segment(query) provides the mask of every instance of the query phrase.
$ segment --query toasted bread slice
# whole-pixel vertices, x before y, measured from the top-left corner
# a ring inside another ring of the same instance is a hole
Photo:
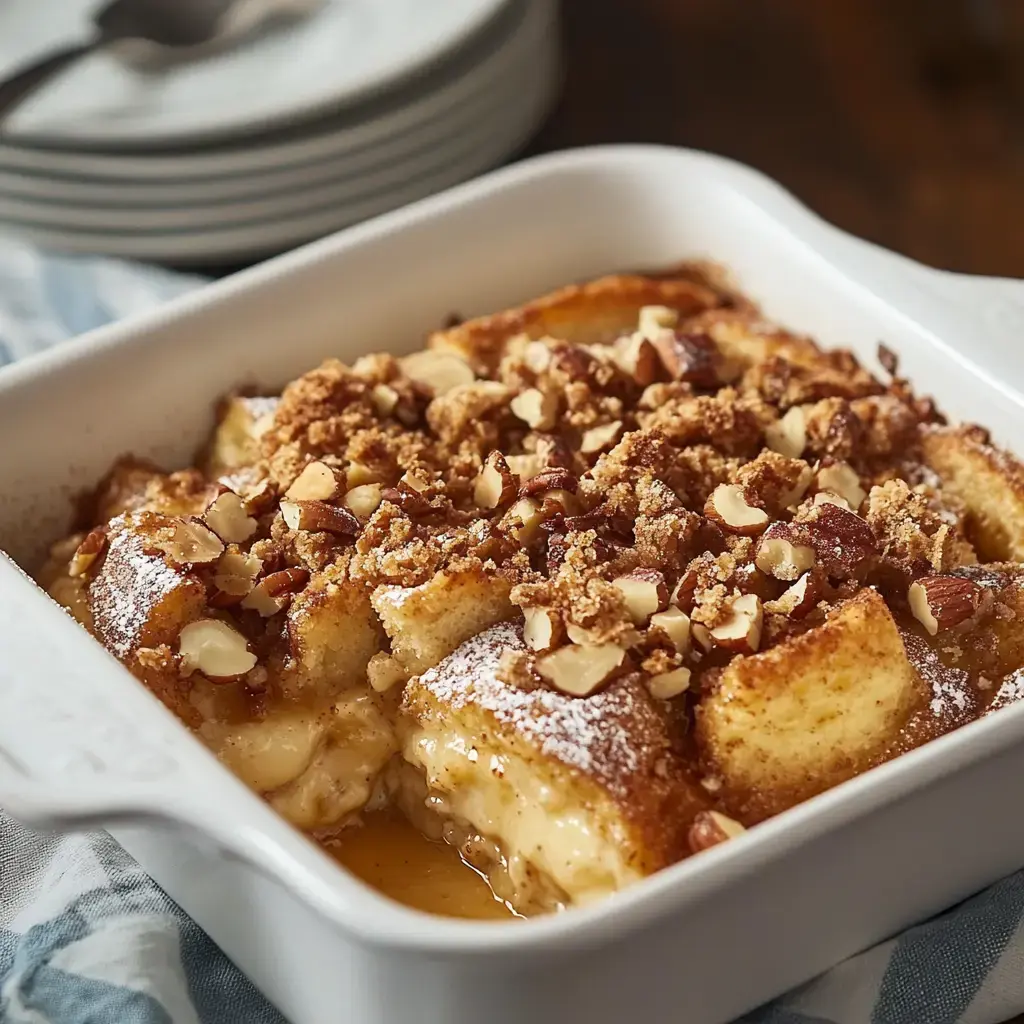
[[[1024,465],[1011,455],[988,444],[974,427],[935,427],[923,432],[922,449],[925,462],[941,478],[943,489],[961,501],[967,510],[967,531],[982,561],[1024,561]]]
[[[676,724],[669,704],[653,700],[641,680],[629,676],[590,696],[578,699],[541,686],[522,690],[497,678],[503,652],[524,649],[519,626],[503,622],[468,641],[435,668],[409,683],[404,699],[403,752],[406,759],[425,773],[430,800],[459,826],[494,843],[499,857],[479,866],[489,873],[497,891],[519,910],[534,909],[535,893],[560,893],[564,903],[585,903],[619,889],[684,855],[686,830],[701,804],[686,779],[675,749]]]
[[[381,586],[373,592],[372,603],[391,642],[393,658],[408,676],[419,674],[436,665],[460,644],[493,624],[511,616],[513,609],[509,600],[510,584],[504,579],[478,568],[454,572],[439,572],[424,584],[415,587]]]
[[[710,770],[724,782],[723,800],[746,824],[774,814],[857,774],[881,759],[912,712],[926,700],[925,689],[907,658],[897,625],[879,594],[865,589],[839,607],[822,625],[755,656],[737,658],[727,665],[698,708],[698,742]]]
[[[525,335],[531,338],[552,337],[580,344],[607,343],[636,329],[639,311],[644,306],[658,305],[677,310],[684,318],[720,304],[721,300],[713,291],[689,280],[673,279],[662,280],[636,275],[619,275],[600,278],[585,284],[566,287],[514,309],[467,321],[455,327],[432,334],[427,344],[432,348],[454,351],[481,372],[493,372],[504,353],[506,344],[513,337]]]

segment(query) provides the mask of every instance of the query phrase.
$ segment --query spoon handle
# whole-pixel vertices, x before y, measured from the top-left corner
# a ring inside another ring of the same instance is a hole
[[[104,44],[107,40],[100,35],[84,43],[76,44],[51,53],[0,82],[0,122],[24,99],[32,92],[63,69]]]

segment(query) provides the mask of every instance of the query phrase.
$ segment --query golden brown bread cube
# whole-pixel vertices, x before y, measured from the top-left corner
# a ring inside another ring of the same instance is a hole
[[[1010,454],[994,448],[980,436],[976,428],[962,427],[936,427],[924,432],[922,446],[924,461],[940,477],[944,490],[962,502],[967,511],[967,531],[982,561],[1024,560],[1024,466]]]
[[[497,678],[503,652],[524,649],[520,627],[503,622],[466,642],[441,664],[408,684],[403,704],[402,747],[405,759],[425,773],[429,801],[465,835],[484,837],[495,853],[477,866],[489,874],[497,892],[521,910],[552,908],[536,902],[586,903],[618,890],[680,857],[685,851],[685,834],[702,802],[687,781],[674,745],[673,711],[667,703],[654,700],[638,676],[625,677],[586,698],[575,698],[544,687],[518,688]],[[468,857],[480,849],[471,842]]]
[[[200,514],[217,494],[217,486],[206,480],[197,470],[186,470],[167,474],[147,462],[129,457],[119,460],[97,488],[92,500],[89,518],[90,523],[104,523],[127,512],[150,511],[172,516],[187,516]]]
[[[156,545],[156,539],[170,521],[164,516],[150,512],[136,512],[115,518],[109,526],[106,553],[89,582],[88,595],[96,634],[108,649],[120,658],[128,658],[139,649],[175,644],[183,627],[203,615],[206,608],[206,589],[199,577],[185,569],[171,566]]]
[[[710,772],[722,779],[724,800],[747,824],[774,814],[851,777],[880,761],[913,711],[926,699],[923,686],[908,660],[896,623],[881,597],[874,590],[863,590],[842,605],[821,625],[764,652],[730,661],[698,708],[697,739]]]
[[[271,397],[245,397],[236,395],[225,400],[218,411],[218,422],[211,440],[204,467],[208,476],[215,478],[254,464],[260,458],[260,437],[270,427],[279,399]]]
[[[281,687],[286,695],[312,689],[324,694],[331,694],[365,680],[367,663],[380,650],[383,636],[378,620],[371,606],[368,591],[362,586],[344,578],[344,571],[336,566],[312,575],[306,586],[293,600],[287,614],[287,627],[290,651],[294,663],[281,677]]]
[[[450,572],[439,572],[424,584],[415,587],[381,586],[373,592],[372,605],[390,639],[393,657],[408,675],[416,675],[434,666],[463,642],[496,622],[509,618],[513,611],[509,598],[510,584],[504,579],[481,568]]]
[[[688,280],[656,279],[633,275],[619,275],[600,278],[586,284],[568,286],[515,309],[467,321],[455,327],[431,335],[428,347],[454,351],[471,363],[480,372],[491,371],[497,366],[510,339],[523,334],[531,338],[552,337],[580,344],[607,343],[636,329],[639,311],[646,306],[660,305],[677,310],[684,318],[719,304],[719,297],[711,290]]]

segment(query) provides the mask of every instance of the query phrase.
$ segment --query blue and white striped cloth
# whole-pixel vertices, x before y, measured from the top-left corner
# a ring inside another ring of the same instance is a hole
[[[43,838],[0,814],[0,1023],[15,1024],[283,1024],[282,1019],[202,932],[106,834]],[[945,914],[850,959],[802,988],[744,1018],[745,1024],[1000,1024],[1024,1010],[1024,871],[1002,881]],[[200,284],[199,279],[107,260],[49,257],[0,237],[0,366],[97,326],[178,295]]]

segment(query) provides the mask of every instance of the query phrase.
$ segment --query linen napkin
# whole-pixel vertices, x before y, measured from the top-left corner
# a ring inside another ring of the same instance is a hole
[[[8,1024],[283,1024],[283,1020],[210,940],[106,833],[41,837],[0,813],[0,1020]],[[744,1018],[744,1024],[1000,1024],[1024,1010],[1024,874],[1010,876],[944,914],[844,962],[818,978]],[[149,267],[102,259],[50,256],[9,239],[0,238],[0,367],[107,322],[154,305],[201,285],[201,279]]]

